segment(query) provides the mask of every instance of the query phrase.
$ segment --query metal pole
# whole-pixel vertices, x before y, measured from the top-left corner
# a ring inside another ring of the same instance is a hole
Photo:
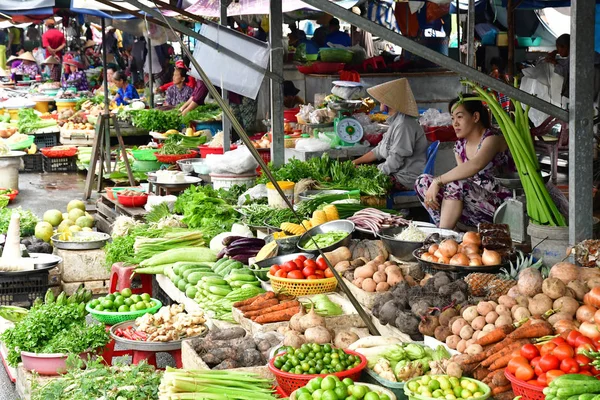
[[[592,121],[594,116],[593,104],[594,98],[594,85],[589,83],[594,82],[594,42],[588,39],[594,35],[595,21],[595,0],[573,0],[571,3],[570,76],[565,78],[570,80],[569,104],[569,240],[572,245],[586,239],[592,238],[593,230],[593,201],[592,197],[593,177],[593,152],[594,146]]]
[[[514,52],[515,48],[514,44],[515,38],[515,34],[514,13],[516,9],[513,0],[507,0],[507,36],[508,42],[507,71],[510,77],[514,76],[514,66],[515,62],[514,57]]]
[[[272,136],[271,157],[274,166],[280,166],[284,164],[285,159],[283,105],[283,86],[278,82],[270,81],[271,107],[271,132]],[[283,76],[283,59],[284,55],[283,46],[283,25],[282,2],[279,0],[270,0],[269,32],[271,49],[270,66],[271,72],[278,76]]]
[[[106,25],[105,20],[103,17],[101,21],[102,35],[102,42],[104,69],[104,78],[105,96],[104,100],[105,104],[104,115],[104,123],[102,132],[103,136],[103,141],[100,142],[104,144],[104,146],[100,146],[101,150],[105,155],[99,159],[105,162],[107,172],[111,173],[110,138],[110,122],[109,115],[110,117],[108,90],[108,86],[106,69],[107,63],[107,52],[108,50],[106,42]],[[102,162],[101,163],[101,168],[99,172],[98,183],[98,191],[102,190],[103,175]]]
[[[107,78],[107,48],[105,38],[105,19],[103,18],[101,19],[102,37],[102,52],[103,72],[102,70],[103,78],[104,104],[105,105],[104,110],[104,115],[109,115],[109,94]]]
[[[223,143],[224,151],[229,151],[231,142],[231,122],[224,113],[222,121],[223,135],[224,141]],[[220,0],[220,25],[227,27],[227,9],[229,4],[231,0]],[[221,88],[222,92],[222,97],[224,102],[228,104],[228,93],[225,89]]]
[[[458,60],[462,63],[463,59],[463,55],[460,48],[461,46],[461,30],[460,9],[460,0],[456,0],[455,6],[456,8],[457,31],[457,42],[458,56]]]
[[[152,42],[149,36],[148,36],[147,41],[148,49],[148,53],[149,75],[149,89],[150,107],[154,109],[154,91],[153,74],[153,70],[152,61],[153,63],[152,54]]]
[[[556,117],[564,121],[568,121],[568,112],[560,108],[485,74],[419,44],[378,24],[361,17],[327,0],[303,0],[303,2],[323,11],[360,28],[370,32],[374,35],[395,44],[412,53],[457,73],[466,78],[482,84],[543,112]]]
[[[467,55],[466,59],[468,67],[476,68],[475,57],[475,7],[474,0],[469,0],[468,8],[467,27]]]

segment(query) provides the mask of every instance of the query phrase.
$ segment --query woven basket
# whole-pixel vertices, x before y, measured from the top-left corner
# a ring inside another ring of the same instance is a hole
[[[335,277],[322,279],[313,279],[309,280],[303,279],[295,279],[281,278],[268,274],[267,276],[271,282],[273,292],[282,292],[289,295],[296,296],[302,296],[326,293],[335,291],[337,285],[337,281]]]

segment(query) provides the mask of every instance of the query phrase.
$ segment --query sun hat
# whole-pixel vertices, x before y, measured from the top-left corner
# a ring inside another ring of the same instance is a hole
[[[367,89],[368,94],[379,102],[397,111],[413,117],[418,117],[419,115],[418,107],[412,91],[408,81],[405,77],[397,80],[390,81]]]
[[[17,57],[13,55],[11,55],[6,61],[7,64],[12,62],[13,61],[17,59]]]
[[[42,64],[45,65],[61,64],[57,57],[52,56],[50,56],[46,58]]]
[[[300,91],[299,89],[295,87],[294,83],[291,81],[287,80],[283,82],[283,88],[284,96],[296,96]]]
[[[16,58],[21,60],[26,61],[36,62],[36,60],[33,56],[31,52],[26,52],[17,57]]]
[[[93,40],[89,40],[84,44],[83,49],[85,49],[91,47],[95,47],[96,45],[96,44]]]
[[[53,18],[49,18],[47,19],[46,19],[44,23],[46,25],[44,26],[54,25],[56,24],[55,20]]]
[[[68,59],[70,60],[63,60],[63,64],[64,64],[76,67],[80,69],[83,68],[83,65],[79,62],[73,59]]]

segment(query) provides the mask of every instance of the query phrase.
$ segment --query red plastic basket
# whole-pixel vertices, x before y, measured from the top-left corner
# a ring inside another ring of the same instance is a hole
[[[185,159],[194,158],[199,154],[195,151],[191,151],[191,152],[187,154],[175,155],[162,155],[158,153],[154,153],[155,156],[158,162],[163,163],[174,164],[179,160]]]
[[[9,198],[9,202],[12,202],[17,196],[19,192],[18,190],[12,188],[13,192],[14,193],[8,194],[3,195],[6,196]],[[0,188],[0,190],[8,190],[5,188]]]
[[[313,68],[313,72],[317,74],[336,74],[343,70],[345,66],[345,63],[338,63],[320,62],[316,62],[312,64]]]
[[[258,148],[257,150],[264,162],[268,164],[271,160],[271,149],[269,148]],[[259,175],[262,173],[261,166],[257,167],[256,171]]]
[[[207,145],[201,145],[199,147],[201,158],[205,158],[209,154],[224,154],[224,150],[223,147],[210,147]],[[237,149],[237,145],[232,144],[231,146],[230,144],[230,150],[234,150]]]
[[[304,375],[285,372],[278,369],[274,366],[275,356],[269,361],[268,368],[275,376],[279,387],[289,396],[294,391],[304,386],[312,379],[316,377],[324,377],[328,374],[308,374]],[[349,378],[355,381],[359,380],[363,369],[367,367],[367,361],[366,357],[356,352],[346,349],[345,352],[350,355],[358,356],[361,360],[361,362],[358,366],[348,370],[328,375],[336,375],[339,379]],[[286,354],[284,352],[278,355]]]
[[[533,385],[517,379],[516,377],[506,370],[505,371],[505,375],[510,382],[515,396],[521,396],[523,400],[544,400],[545,396],[543,392],[544,387]]]
[[[137,196],[125,196],[119,195],[117,192],[117,198],[119,203],[125,207],[142,207],[147,203],[148,197],[146,194],[141,195]]]
[[[291,108],[293,109],[284,110],[284,120],[286,120],[289,122],[297,122],[297,117],[295,116],[299,113],[300,109],[298,108]]]
[[[314,72],[314,68],[312,64],[310,65],[301,65],[297,66],[298,71],[303,74],[311,74]]]
[[[428,141],[432,142],[436,141],[445,142],[455,141],[458,139],[455,132],[454,128],[450,125],[451,126],[436,126],[438,127],[430,126],[423,126]]]
[[[77,149],[78,148],[74,147],[67,149],[61,149],[55,150],[54,148],[50,147],[45,147],[47,148],[42,148],[41,151],[43,155],[49,158],[62,158],[75,156],[77,153]]]

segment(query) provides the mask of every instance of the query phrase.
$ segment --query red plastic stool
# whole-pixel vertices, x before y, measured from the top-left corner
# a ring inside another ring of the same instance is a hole
[[[113,293],[117,291],[120,291],[126,288],[130,288],[133,294],[138,294],[147,293],[152,295],[152,275],[143,274],[141,275],[137,275],[141,281],[141,285],[138,287],[132,287],[132,275],[135,269],[135,266],[125,266],[121,261],[112,265],[109,289],[109,293]]]
[[[109,366],[112,365],[112,361],[114,357],[126,356],[127,355],[133,356],[133,350],[115,350],[115,344],[116,344],[115,340],[111,338],[111,339],[107,344],[104,349],[103,353],[101,355],[105,364]],[[112,325],[105,325],[106,331],[110,331]]]
[[[363,70],[367,72],[371,70],[385,69],[386,68],[386,64],[384,58],[381,56],[376,56],[378,57],[373,57],[368,59],[363,62]]]
[[[133,355],[132,364],[136,365],[140,363],[141,361],[146,360],[148,364],[152,365],[156,368],[157,367],[156,362],[156,353],[161,351],[147,351],[133,350]],[[182,363],[181,350],[164,351],[167,353],[171,354],[175,362],[177,368],[181,369],[183,367]]]

